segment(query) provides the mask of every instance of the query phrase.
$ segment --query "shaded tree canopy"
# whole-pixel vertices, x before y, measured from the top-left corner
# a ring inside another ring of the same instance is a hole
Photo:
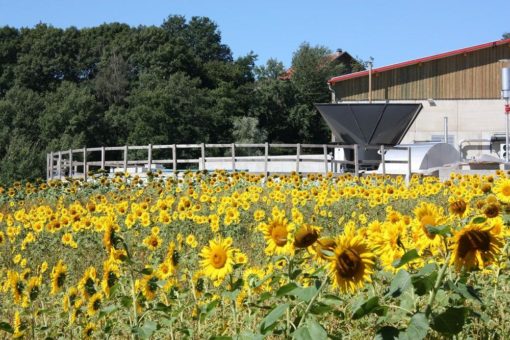
[[[182,16],[170,16],[159,26],[131,26],[120,23],[111,23],[89,28],[58,28],[42,23],[30,28],[0,27],[0,182],[43,177],[46,153],[52,151],[106,145],[216,142],[221,143],[243,140],[294,142],[325,142],[330,136],[312,103],[329,101],[326,79],[350,70],[350,65],[325,62],[331,51],[324,47],[303,43],[294,54],[292,62],[293,75],[289,80],[279,77],[286,70],[281,62],[271,58],[264,66],[257,66],[254,52],[234,59],[229,47],[223,43],[217,25],[207,17],[193,17],[188,20]]]

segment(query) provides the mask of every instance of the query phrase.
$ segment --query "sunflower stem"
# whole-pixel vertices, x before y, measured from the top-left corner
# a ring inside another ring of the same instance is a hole
[[[441,286],[443,280],[450,260],[451,254],[451,252],[448,252],[444,263],[440,270],[433,289],[426,307],[425,314],[428,318],[430,315],[432,310],[432,306],[434,302],[435,298],[440,286]]]
[[[328,274],[326,273],[323,280],[322,280],[321,284],[318,289],[314,296],[313,296],[303,314],[296,327],[297,330],[299,327],[305,319],[307,315],[313,304],[318,297],[321,291],[325,285],[328,279]]]

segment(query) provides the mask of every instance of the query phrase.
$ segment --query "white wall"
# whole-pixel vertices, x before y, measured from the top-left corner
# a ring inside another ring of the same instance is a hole
[[[422,141],[429,141],[433,135],[444,135],[444,117],[448,117],[448,134],[454,137],[454,146],[458,148],[461,141],[469,139],[486,139],[490,140],[494,134],[500,134],[504,137],[506,120],[504,112],[504,100],[419,100],[413,101],[409,100],[401,101],[388,101],[391,103],[422,103],[423,108],[410,129],[402,141],[402,145]],[[490,148],[488,143],[482,148],[483,144],[473,142],[469,143],[464,142],[463,145],[471,144],[471,147],[466,149],[467,153],[467,158],[472,158],[478,156],[483,153],[486,154],[490,153]],[[497,156],[496,152],[492,152],[493,156]],[[350,103],[346,101],[341,103]],[[477,148],[478,146],[479,150],[473,150]]]

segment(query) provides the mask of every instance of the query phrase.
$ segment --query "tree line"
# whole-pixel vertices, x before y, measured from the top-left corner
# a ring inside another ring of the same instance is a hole
[[[257,57],[253,52],[235,59],[230,48],[222,42],[217,24],[205,17],[194,17],[189,20],[181,16],[170,16],[159,26],[131,26],[119,23],[104,24],[96,27],[78,29],[74,27],[63,29],[42,23],[30,28],[0,27],[0,182],[44,177],[46,153],[50,151],[106,145],[191,143],[278,142],[322,143],[328,141],[329,133],[312,103],[330,101],[326,81],[329,77],[362,68],[362,62],[351,65],[325,61],[332,51],[324,47],[304,43],[293,53],[291,78],[282,79],[285,69],[281,62],[271,58],[264,66],[256,66]]]

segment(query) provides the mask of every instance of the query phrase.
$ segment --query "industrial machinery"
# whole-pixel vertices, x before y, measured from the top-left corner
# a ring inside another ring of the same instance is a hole
[[[409,159],[407,148],[411,148],[411,171],[418,171],[457,162],[460,156],[458,151],[452,146],[446,143],[420,143],[408,145],[399,145],[418,115],[422,108],[422,104],[404,103],[342,103],[338,104],[314,104],[330,128],[336,141],[342,144],[357,144],[359,148],[358,157],[360,164],[360,169],[369,170],[375,170],[379,168],[378,162],[382,159],[379,148],[382,144],[390,149],[385,151],[386,173],[402,173],[410,166],[401,162]],[[344,149],[345,160],[354,161],[354,156],[352,150]],[[390,148],[398,145],[402,147],[395,151]],[[397,164],[392,164],[392,161],[397,161]]]

